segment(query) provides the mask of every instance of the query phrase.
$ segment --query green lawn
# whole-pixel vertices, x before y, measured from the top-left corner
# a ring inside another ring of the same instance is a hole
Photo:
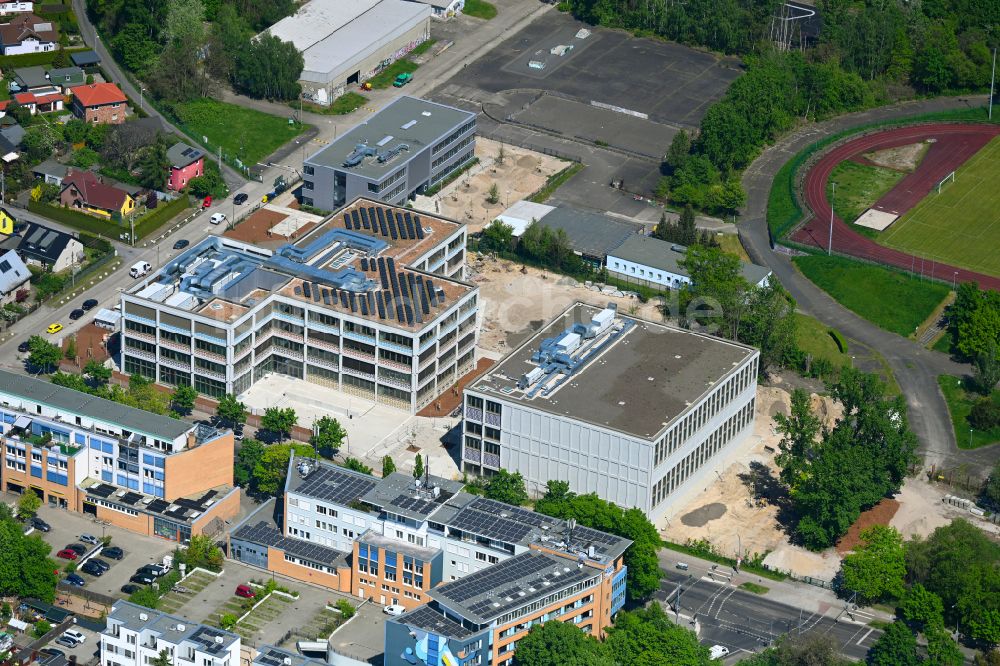
[[[883,328],[903,336],[910,336],[948,294],[949,288],[942,284],[920,280],[902,272],[834,256],[816,255],[794,257],[793,262],[804,275],[843,305],[857,314]]]
[[[761,595],[766,594],[769,590],[769,588],[752,582],[745,582],[739,585],[740,588],[746,590],[755,594]]]
[[[1000,137],[996,137],[958,170],[954,182],[945,183],[939,195],[935,189],[922,201],[879,236],[878,243],[933,260],[1000,277],[1000,201],[1000,189],[997,185],[997,175],[1000,171]]]
[[[953,424],[957,444],[960,448],[967,449],[979,447],[1000,442],[1000,427],[987,431],[980,431],[972,429],[967,419],[974,404],[982,397],[978,394],[967,392],[959,379],[953,376],[943,375],[938,377],[938,382],[947,403]],[[1000,403],[1000,390],[994,390],[991,397],[995,403]]]
[[[278,148],[302,132],[305,128],[299,123],[289,124],[288,118],[275,116],[251,109],[207,98],[203,98],[191,102],[179,103],[173,106],[174,113],[188,132],[199,141],[205,136],[213,152],[220,146],[226,155],[241,160],[246,166],[251,166],[268,156]]]
[[[494,18],[497,14],[497,10],[494,5],[484,0],[465,0],[463,13],[467,15],[487,20]]]
[[[865,165],[850,161],[843,161],[835,167],[827,183],[827,197],[834,200],[834,210],[838,217],[847,222],[858,232],[873,237],[880,233],[872,229],[853,225],[854,221],[881,198],[887,192],[907,174],[892,169],[869,165]],[[836,192],[833,192],[832,183],[836,183]]]
[[[427,52],[430,48],[436,44],[437,40],[433,39],[428,39],[420,44],[410,51],[408,57],[413,57],[421,55]]]
[[[851,365],[851,359],[849,353],[841,352],[832,335],[830,327],[810,316],[795,312],[796,332],[796,345],[804,352],[811,355],[814,359],[819,358],[827,359],[836,367],[841,367],[845,365]]]
[[[325,115],[345,115],[350,113],[364,105],[368,100],[368,98],[356,92],[348,92],[343,95],[335,99],[330,105],[326,106],[319,105],[307,102],[302,102],[301,107],[303,111]],[[289,107],[297,111],[300,107],[300,101],[289,102]]]
[[[376,89],[385,89],[391,87],[393,82],[398,75],[404,73],[414,73],[420,66],[407,59],[401,59],[392,63],[386,69],[367,80]]]

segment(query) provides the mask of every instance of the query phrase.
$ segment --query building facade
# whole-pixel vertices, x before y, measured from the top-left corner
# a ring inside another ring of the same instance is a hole
[[[470,162],[474,157],[476,122],[475,114],[413,97],[403,96],[342,135],[331,144],[306,159],[304,164],[302,194],[303,203],[326,210],[333,210],[356,197],[368,197],[392,204],[402,204],[409,198],[441,183],[448,175]]]
[[[596,492],[600,497],[624,507],[637,507],[655,520],[667,514],[680,497],[691,491],[718,466],[726,450],[736,450],[753,430],[759,352],[753,348],[706,335],[623,316],[611,306],[603,310],[576,303],[465,389],[462,458],[463,471],[488,477],[500,469],[521,473],[532,491],[539,493],[549,479],[565,480],[578,493]]]
[[[473,367],[477,334],[478,288],[464,281],[466,226],[443,218],[358,199],[295,241],[271,250],[225,238],[209,237],[122,293],[122,367],[168,385],[193,385],[199,392],[213,396],[244,393],[254,382],[273,372],[334,388],[415,413]]]
[[[51,20],[46,20],[29,12],[19,14],[8,22],[0,25],[0,49],[3,55],[16,55],[52,51],[56,49],[59,37],[57,29]]]
[[[166,651],[170,666],[241,666],[241,639],[239,635],[216,628],[190,622],[186,619],[143,607],[120,599],[114,604],[106,620],[107,625],[100,635],[100,666],[146,666]]]
[[[73,95],[72,112],[79,118],[93,124],[121,124],[125,122],[127,114],[127,98],[115,83],[94,83],[74,87],[70,91]]]
[[[167,182],[167,189],[177,191],[182,190],[192,178],[199,177],[204,174],[204,152],[185,143],[181,142],[171,147],[167,152],[167,157],[170,164],[170,169]]]
[[[233,487],[234,434],[136,409],[44,381],[0,370],[0,436],[4,449],[4,463],[0,471],[3,490],[14,493],[35,492],[47,505],[86,514],[132,531],[184,542],[193,534],[218,532],[224,523],[239,513],[239,490]]]

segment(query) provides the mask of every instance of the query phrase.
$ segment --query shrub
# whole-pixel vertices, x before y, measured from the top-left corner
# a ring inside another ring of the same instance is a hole
[[[341,612],[342,617],[346,620],[351,618],[355,614],[356,610],[352,604],[345,599],[339,599],[335,605],[337,609]]]
[[[843,337],[841,333],[835,329],[829,329],[829,334],[837,345],[840,352],[843,353],[847,353],[848,349],[848,345],[846,341]]]
[[[990,398],[984,398],[976,403],[972,408],[967,419],[972,427],[978,430],[990,430],[1000,425],[1000,404],[996,403]]]
[[[34,626],[33,634],[36,638],[40,638],[46,635],[52,628],[49,622],[43,619],[38,621]]]
[[[231,630],[237,624],[238,618],[235,614],[227,613],[222,615],[220,619],[220,627],[225,630]]]

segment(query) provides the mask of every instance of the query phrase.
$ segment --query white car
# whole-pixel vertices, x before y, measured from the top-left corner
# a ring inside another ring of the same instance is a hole
[[[383,612],[391,616],[399,616],[405,613],[406,611],[405,607],[401,605],[396,604],[392,605],[384,606]]]
[[[727,647],[720,645],[715,645],[710,648],[710,659],[721,659],[729,655],[730,651]]]
[[[78,630],[72,629],[67,629],[62,635],[70,638],[78,643],[84,643],[86,640],[86,636]]]
[[[211,224],[216,225],[220,224],[226,221],[226,215],[223,213],[216,213],[211,216],[210,221]]]

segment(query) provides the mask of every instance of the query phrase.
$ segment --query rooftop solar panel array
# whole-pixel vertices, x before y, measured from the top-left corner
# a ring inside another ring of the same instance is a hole
[[[345,505],[361,497],[377,484],[377,480],[371,477],[347,472],[321,465],[313,471],[295,487],[294,492],[318,499],[337,503]]]
[[[401,618],[400,622],[419,628],[437,635],[460,640],[471,637],[474,633],[460,624],[444,616],[441,612],[424,605],[406,614]]]
[[[231,537],[240,540],[278,548],[289,554],[320,564],[328,565],[335,562],[346,554],[337,550],[302,540],[285,537],[269,523],[264,520],[254,525],[242,525]]]

